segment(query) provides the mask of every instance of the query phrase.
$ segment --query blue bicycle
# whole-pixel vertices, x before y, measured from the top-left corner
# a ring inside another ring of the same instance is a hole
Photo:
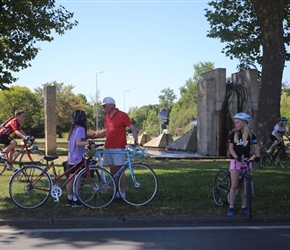
[[[127,203],[134,206],[140,206],[145,205],[152,201],[156,195],[158,190],[158,180],[156,175],[152,168],[139,162],[133,162],[133,158],[135,155],[138,159],[144,156],[145,150],[144,148],[136,147],[138,148],[128,145],[125,150],[115,151],[113,153],[116,154],[126,154],[126,160],[115,175],[113,177],[116,182],[117,186],[116,194],[121,188],[121,181],[124,177],[126,181],[125,190],[125,195],[123,195],[119,192],[121,198]],[[91,160],[97,162],[96,166],[90,164],[90,168],[93,169],[104,168],[102,159],[104,153],[111,153],[113,152],[103,149],[97,149],[99,147],[104,145],[104,143],[94,142],[90,142],[90,148],[97,148],[95,153]],[[87,199],[87,192],[77,192],[77,195],[80,201]],[[80,182],[83,178],[81,174],[76,177],[76,183]],[[96,174],[101,181],[103,178],[102,173],[98,174],[96,170]],[[110,182],[106,184],[110,186]],[[141,153],[138,155],[136,154]]]

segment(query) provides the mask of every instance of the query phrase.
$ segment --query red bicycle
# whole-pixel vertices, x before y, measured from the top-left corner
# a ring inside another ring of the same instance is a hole
[[[14,156],[12,161],[11,162],[0,159],[0,176],[5,170],[9,170],[13,171],[18,170],[12,166],[15,164],[16,160],[19,159],[18,162],[19,169],[20,168],[26,165],[36,164],[39,165],[43,165],[48,166],[48,162],[43,158],[47,155],[41,150],[37,148],[39,147],[35,144],[34,145],[35,140],[34,137],[30,137],[30,139],[28,140],[23,140],[20,150],[15,150],[16,154]],[[1,147],[0,150],[2,150]]]

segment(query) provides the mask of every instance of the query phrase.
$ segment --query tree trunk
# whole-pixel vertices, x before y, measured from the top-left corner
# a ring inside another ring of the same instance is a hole
[[[258,123],[258,130],[256,133],[262,146],[266,146],[266,143],[274,126],[277,122],[277,119],[280,115],[280,103],[282,79],[285,62],[285,49],[283,31],[283,12],[287,5],[285,0],[251,0],[261,29],[261,33],[263,52],[262,74],[261,81],[258,105],[258,113],[257,117]]]

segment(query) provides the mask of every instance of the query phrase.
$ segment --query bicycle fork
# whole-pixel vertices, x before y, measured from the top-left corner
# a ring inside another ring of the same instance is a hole
[[[136,188],[140,188],[141,187],[141,183],[139,183],[136,179],[132,165],[130,163],[129,168],[130,166],[130,170],[132,181],[133,181]]]

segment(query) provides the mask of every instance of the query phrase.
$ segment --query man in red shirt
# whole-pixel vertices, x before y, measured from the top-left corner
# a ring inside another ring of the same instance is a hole
[[[103,100],[101,105],[106,113],[105,120],[105,130],[99,134],[93,137],[98,138],[106,137],[105,149],[113,152],[118,151],[124,150],[127,144],[126,135],[126,127],[129,127],[131,129],[134,139],[135,145],[138,145],[138,135],[136,129],[128,115],[116,108],[115,101],[112,97],[107,97],[103,99]],[[125,160],[125,154],[111,154],[104,154],[104,164],[109,165],[111,174],[114,175],[119,169],[123,164]],[[122,196],[125,196],[125,179],[123,177],[120,191]],[[120,193],[117,193],[116,198],[119,198]]]
[[[1,125],[0,132],[0,143],[5,145],[5,147],[1,153],[0,151],[0,158],[5,161],[7,162],[7,160],[10,162],[12,161],[14,152],[17,145],[17,142],[10,137],[11,134],[14,133],[20,137],[26,140],[30,140],[28,135],[27,137],[20,124],[20,122],[25,119],[25,115],[23,110],[16,110],[15,113],[15,117],[13,117],[8,120],[3,124]],[[8,162],[7,164],[7,169],[9,170],[13,170],[13,168]],[[8,159],[7,159],[6,154],[8,155]]]

